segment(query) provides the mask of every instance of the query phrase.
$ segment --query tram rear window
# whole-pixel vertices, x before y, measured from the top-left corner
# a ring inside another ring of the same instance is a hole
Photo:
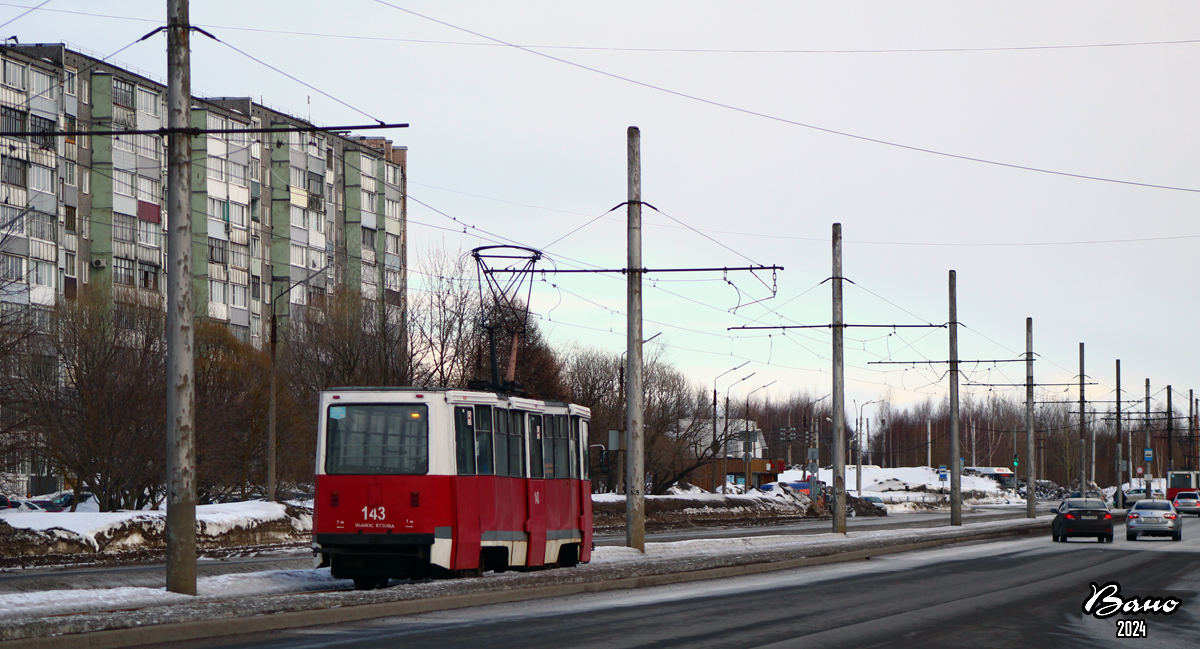
[[[349,404],[329,407],[327,425],[326,474],[424,474],[428,472],[428,411],[426,405],[412,404]]]

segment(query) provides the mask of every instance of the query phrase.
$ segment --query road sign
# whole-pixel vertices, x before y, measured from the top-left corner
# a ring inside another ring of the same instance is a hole
[[[1136,468],[1136,473],[1140,476],[1143,472],[1143,467],[1140,467],[1140,466]]]
[[[1153,452],[1152,448],[1144,448],[1144,462],[1153,462]]]
[[[807,459],[815,461],[819,460],[819,448],[808,448]]]

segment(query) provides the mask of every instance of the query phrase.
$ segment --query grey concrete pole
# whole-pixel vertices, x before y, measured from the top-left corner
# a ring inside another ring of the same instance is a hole
[[[1166,443],[1166,456],[1167,460],[1166,467],[1168,471],[1173,469],[1173,451],[1172,447],[1173,427],[1173,415],[1172,386],[1168,384],[1166,394],[1167,394]]]
[[[832,484],[834,491],[833,533],[846,533],[845,490],[845,445],[843,311],[842,258],[842,228],[840,223],[833,223],[833,230],[833,374],[833,411],[834,447],[832,451],[833,459],[833,477]]]
[[[959,440],[959,393],[956,298],[956,273],[952,269],[949,273],[949,320],[950,374],[950,442],[951,488],[951,525],[962,526],[961,487],[961,474]]]
[[[270,361],[269,372],[268,436],[267,445],[267,501],[276,501],[277,417],[277,330],[278,324],[276,310],[276,300],[278,296],[268,296],[271,300],[270,329],[271,327],[269,350]],[[271,286],[273,288],[275,284],[273,274]]]
[[[932,460],[931,458],[932,450],[931,420],[927,419],[927,466],[932,467]]]
[[[1122,400],[1121,382],[1120,359],[1116,359],[1116,429],[1118,444],[1118,486],[1116,494],[1117,500],[1117,507],[1123,509],[1125,505],[1124,500],[1124,487],[1122,486],[1125,482],[1124,471],[1119,470],[1124,459],[1120,451],[1124,439],[1122,433],[1122,414],[1121,410]],[[1132,466],[1131,464],[1127,466],[1131,470]]]
[[[1151,449],[1151,441],[1150,424],[1151,412],[1150,389],[1150,378],[1145,379],[1145,406],[1144,429],[1144,449]],[[1143,456],[1144,466],[1144,470],[1143,487],[1147,488],[1146,496],[1150,495],[1148,479],[1151,477],[1151,461]]]
[[[166,410],[167,458],[166,582],[168,591],[196,595],[196,465],[194,415],[193,286],[190,170],[192,150],[191,136],[182,129],[190,128],[190,32],[188,0],[168,0],[168,129],[168,196],[167,377],[168,385]]]
[[[626,500],[627,520],[627,546],[644,552],[644,463],[642,333],[641,187],[640,170],[640,130],[632,126],[627,129],[628,188],[627,218],[628,229],[627,310],[627,339],[626,428],[628,437],[627,468],[629,487]]]
[[[861,498],[862,466],[862,446],[864,435],[856,430],[856,484],[857,496]],[[866,421],[866,438],[869,439],[869,418]]]
[[[1035,455],[1035,435],[1033,425],[1034,403],[1033,350],[1033,321],[1031,317],[1026,320],[1026,405],[1025,412],[1026,448],[1026,476],[1027,497],[1026,514],[1027,518],[1036,518],[1036,480],[1034,459]]]
[[[1080,452],[1079,479],[1081,497],[1086,491],[1086,465],[1087,453],[1086,444],[1085,383],[1085,357],[1084,343],[1080,342],[1079,347],[1079,434]]]

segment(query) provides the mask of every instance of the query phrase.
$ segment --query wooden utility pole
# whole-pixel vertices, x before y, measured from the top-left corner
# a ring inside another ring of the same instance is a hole
[[[1036,500],[1035,451],[1035,436],[1033,424],[1034,398],[1033,353],[1033,321],[1031,317],[1027,317],[1026,324],[1026,398],[1025,419],[1026,441],[1026,474],[1027,499],[1026,512],[1027,518],[1036,518]]]
[[[642,327],[641,197],[640,172],[640,130],[632,125],[627,131],[628,188],[627,201],[627,227],[628,231],[627,252],[627,347],[626,420],[628,475],[629,487],[626,500],[627,518],[627,546],[644,552],[644,465]]]
[[[833,325],[832,329],[833,341],[833,379],[832,398],[834,441],[832,452],[833,458],[833,485],[834,492],[833,533],[846,533],[845,488],[845,423],[844,400],[844,352],[842,250],[842,225],[834,222],[832,247],[833,259]]]
[[[1085,387],[1085,374],[1084,343],[1080,342],[1079,347],[1079,440],[1080,445],[1079,486],[1081,497],[1087,491],[1086,479],[1086,438]]]
[[[196,463],[194,417],[193,294],[191,206],[191,186],[190,179],[192,144],[189,132],[191,104],[190,89],[190,28],[188,0],[168,0],[168,196],[167,377],[168,382],[166,419],[167,451],[166,579],[168,591],[190,595],[196,595]]]
[[[956,271],[949,270],[949,313],[950,409],[950,448],[951,480],[951,526],[962,526],[961,495],[961,474],[959,440],[959,393],[956,299]]]

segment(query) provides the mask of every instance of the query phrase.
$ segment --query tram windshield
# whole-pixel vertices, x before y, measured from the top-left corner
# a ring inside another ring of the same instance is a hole
[[[424,474],[428,472],[428,408],[421,404],[348,404],[329,407],[326,431],[327,440],[325,470],[327,474]]]

